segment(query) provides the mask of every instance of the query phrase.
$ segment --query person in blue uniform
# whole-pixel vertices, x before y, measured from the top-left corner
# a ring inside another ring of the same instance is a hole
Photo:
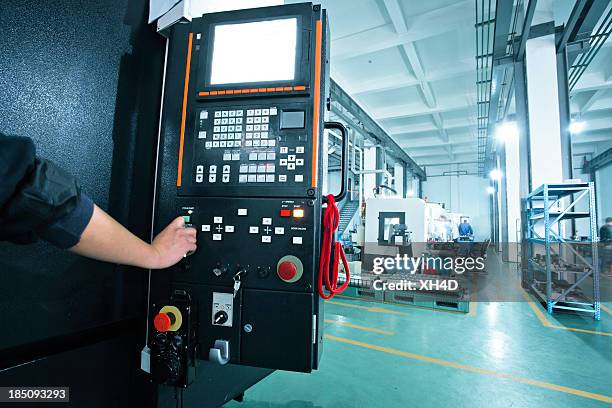
[[[464,219],[462,223],[461,222],[458,228],[459,232],[459,234],[462,237],[469,236],[473,236],[473,230],[467,219]]]
[[[196,229],[186,228],[182,217],[178,217],[156,236],[152,243],[146,243],[130,232],[100,208],[83,192],[76,178],[49,160],[37,156],[34,144],[30,138],[0,134],[0,240],[21,244],[33,243],[40,239],[45,240],[56,246],[84,256],[104,261],[153,269],[161,269],[174,265],[188,253],[196,250]]]

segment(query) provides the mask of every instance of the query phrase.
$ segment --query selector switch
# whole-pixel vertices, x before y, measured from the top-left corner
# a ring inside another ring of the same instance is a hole
[[[283,281],[287,283],[293,283],[298,281],[302,277],[303,273],[303,265],[299,258],[291,255],[288,255],[283,257],[278,261],[277,266],[277,274],[279,278]]]

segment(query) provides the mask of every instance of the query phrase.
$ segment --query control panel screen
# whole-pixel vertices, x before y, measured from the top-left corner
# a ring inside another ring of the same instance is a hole
[[[211,77],[210,81],[211,85],[251,83],[273,81],[284,81],[293,80],[295,76],[295,69],[297,34],[297,18],[286,18],[273,20],[237,24],[215,25],[214,30],[214,39],[212,57]]]

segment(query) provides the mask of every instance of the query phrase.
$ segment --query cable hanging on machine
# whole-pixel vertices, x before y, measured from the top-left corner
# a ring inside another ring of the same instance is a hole
[[[330,299],[335,295],[343,292],[348,286],[350,278],[350,273],[347,261],[341,243],[335,240],[335,235],[337,231],[339,223],[339,211],[334,196],[330,194],[326,196],[327,206],[324,213],[323,220],[323,236],[319,269],[318,286],[319,295],[325,299]],[[344,267],[345,275],[345,281],[338,289],[339,262],[341,258]]]

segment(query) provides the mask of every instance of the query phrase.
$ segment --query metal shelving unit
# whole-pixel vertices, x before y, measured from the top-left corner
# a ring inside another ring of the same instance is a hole
[[[523,276],[523,284],[533,291],[546,305],[548,313],[552,314],[554,310],[566,310],[591,313],[596,320],[600,319],[600,303],[597,223],[596,219],[594,185],[590,183],[570,183],[544,184],[528,195],[525,201],[525,207],[527,224],[525,233],[528,267]],[[590,235],[584,240],[571,239],[565,231],[567,224],[562,221],[588,219]],[[588,211],[577,211],[578,202],[588,202]],[[589,278],[592,282],[592,293],[584,293],[589,286]]]

